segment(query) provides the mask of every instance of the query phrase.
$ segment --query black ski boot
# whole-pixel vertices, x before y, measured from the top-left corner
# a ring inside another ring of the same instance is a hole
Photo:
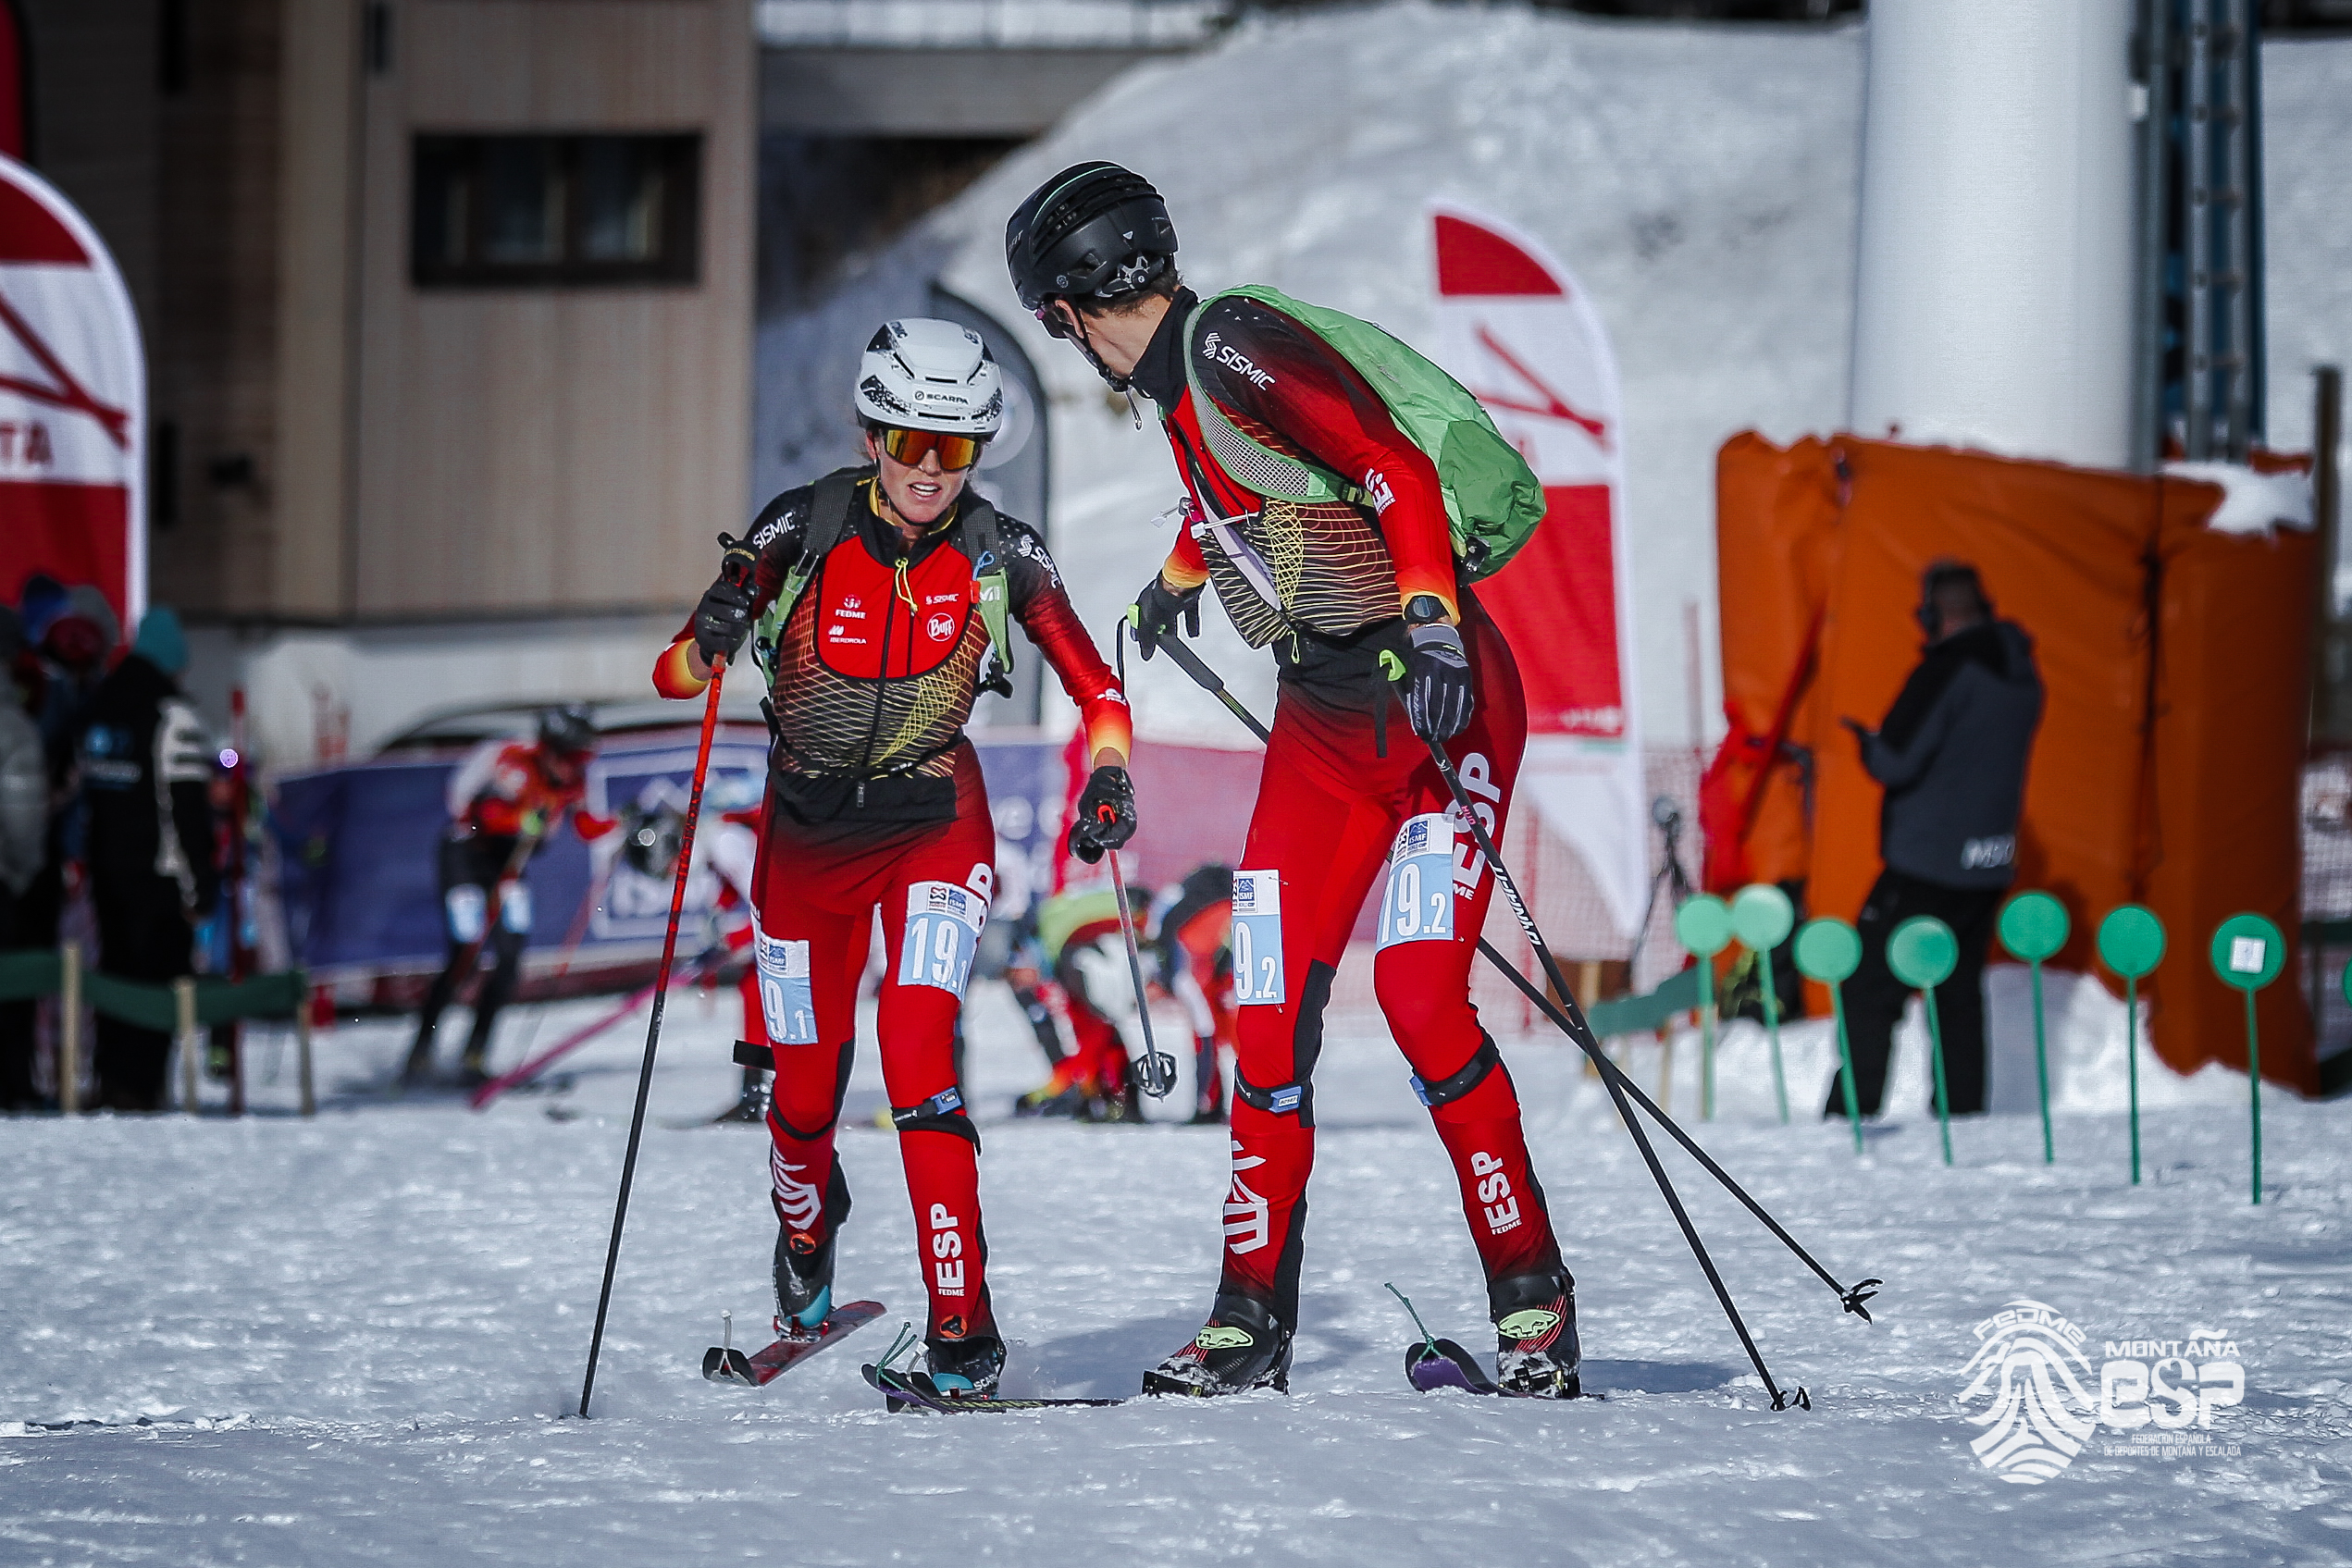
[[[1146,1395],[1223,1396],[1269,1386],[1286,1393],[1293,1352],[1293,1330],[1275,1320],[1267,1304],[1241,1295],[1219,1293],[1207,1324],[1190,1343],[1144,1376],[1142,1392]]]
[[[830,1314],[837,1229],[830,1229],[821,1241],[804,1232],[780,1228],[774,1253],[774,1279],[778,1306],[774,1330],[781,1338],[813,1335]]]
[[[938,1392],[948,1399],[983,1400],[995,1398],[1006,1358],[1003,1341],[991,1333],[957,1340],[930,1340],[926,1345],[926,1365],[932,1384]]]
[[[1570,1400],[1580,1396],[1580,1350],[1575,1320],[1574,1281],[1565,1269],[1555,1273],[1515,1277],[1492,1282],[1489,1288],[1491,1312],[1498,1338],[1496,1382],[1505,1395]]]

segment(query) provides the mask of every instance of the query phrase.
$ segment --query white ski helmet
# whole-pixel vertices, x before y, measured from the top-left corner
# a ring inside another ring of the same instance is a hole
[[[862,353],[854,402],[861,418],[876,425],[960,435],[984,439],[997,432],[1003,414],[1003,396],[999,369],[980,335],[963,327],[939,319],[909,318],[886,322],[880,327]]]

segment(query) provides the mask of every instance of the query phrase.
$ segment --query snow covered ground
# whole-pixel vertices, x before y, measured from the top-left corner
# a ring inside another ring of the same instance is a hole
[[[324,1038],[319,1119],[0,1121],[0,1562],[907,1562],[1728,1563],[2340,1562],[2352,1559],[2345,1108],[2265,1096],[2267,1202],[2247,1205],[2243,1080],[2153,1079],[2144,1186],[2127,1185],[2124,1121],[2111,1110],[2061,1110],[2051,1167],[2031,1115],[1963,1122],[1947,1171],[1910,1077],[1859,1161],[1842,1127],[1811,1122],[1831,1059],[1822,1025],[1798,1026],[1786,1043],[1799,1125],[1776,1125],[1757,1031],[1735,1031],[1717,1066],[1724,1113],[1702,1141],[1840,1277],[1885,1276],[1878,1322],[1863,1326],[1678,1154],[1667,1158],[1777,1377],[1810,1389],[1816,1408],[1774,1414],[1605,1099],[1566,1047],[1541,1037],[1506,1043],[1541,1174],[1579,1281],[1588,1385],[1609,1397],[1566,1407],[1414,1394],[1400,1377],[1406,1321],[1380,1283],[1396,1280],[1441,1331],[1478,1344],[1481,1296],[1443,1159],[1382,1032],[1356,1013],[1339,1017],[1318,1078],[1322,1121],[1294,1395],[959,1420],[885,1414],[856,1372],[920,1301],[893,1139],[858,1124],[841,1141],[860,1207],[845,1240],[842,1287],[891,1303],[888,1318],[761,1393],[711,1385],[695,1373],[724,1307],[755,1327],[767,1311],[763,1138],[753,1129],[649,1130],[592,1421],[564,1418],[576,1401],[641,1034],[626,1027],[578,1056],[568,1089],[515,1097],[487,1113],[371,1094],[403,1043],[398,1025],[343,1026]],[[988,1116],[984,1169],[995,1290],[1015,1352],[1007,1391],[1121,1395],[1202,1319],[1214,1273],[1225,1146],[1215,1130],[1015,1124]],[[2008,1486],[1976,1462],[1957,1395],[1977,1323],[2019,1296],[2052,1304],[2100,1342],[2214,1331],[2236,1341],[2248,1389],[2200,1436],[2227,1451],[2187,1459],[2087,1451],[2047,1486]],[[657,1117],[711,1111],[729,1098],[729,1011],[679,999],[652,1097]],[[976,997],[972,1079],[983,1109],[1003,1106],[1039,1069],[1003,992]],[[2102,1002],[2079,994],[2065,1104],[2096,1104],[2122,1064]],[[1678,1042],[1675,1109],[1695,1111],[1694,1044]],[[868,1051],[848,1112],[863,1124],[881,1098]],[[556,1006],[535,1028],[548,1041],[594,1002]],[[284,1060],[258,1100],[282,1107],[291,1074]],[[1629,1065],[1654,1086],[1659,1055],[1644,1045]],[[536,1026],[516,1010],[501,1057]]]

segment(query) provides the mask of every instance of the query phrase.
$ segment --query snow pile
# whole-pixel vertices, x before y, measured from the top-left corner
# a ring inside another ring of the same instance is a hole
[[[2260,473],[2247,466],[2222,462],[2173,462],[2163,464],[2164,475],[2213,484],[2223,489],[2224,501],[2206,525],[2212,530],[2230,534],[2271,536],[2280,525],[2309,531],[2313,525],[2313,494],[2309,477],[2301,473]]]
[[[2228,1561],[2344,1562],[2352,1536],[2340,1477],[2352,1453],[2352,1396],[2341,1366],[2347,1201],[2341,1107],[2266,1100],[2267,1202],[2247,1204],[2244,1105],[2151,1110],[2144,1186],[2128,1186],[2121,1117],[2061,1111],[2056,1166],[2043,1166],[2035,1118],[1998,1116],[1957,1124],[1950,1171],[1911,1086],[1858,1161],[1843,1127],[1759,1116],[1752,1031],[1734,1031],[1717,1082],[1733,1109],[1692,1131],[1841,1278],[1885,1276],[1875,1325],[1861,1324],[1677,1151],[1664,1155],[1776,1376],[1811,1389],[1814,1411],[1774,1414],[1606,1099],[1566,1047],[1536,1037],[1505,1044],[1540,1172],[1578,1283],[1588,1386],[1609,1397],[1566,1408],[1410,1392],[1399,1366],[1410,1328],[1381,1282],[1395,1280],[1440,1331],[1478,1344],[1483,1298],[1448,1166],[1383,1034],[1335,1028],[1318,1072],[1319,1132],[1294,1395],[949,1421],[885,1414],[856,1371],[922,1300],[894,1139],[872,1127],[883,1093],[869,1045],[851,1086],[841,1145],[858,1211],[843,1237],[842,1289],[887,1302],[889,1316],[761,1393],[705,1384],[696,1364],[730,1307],[745,1339],[763,1315],[773,1225],[758,1129],[649,1130],[592,1422],[572,1421],[642,1035],[627,1025],[580,1054],[568,1090],[514,1098],[487,1113],[369,1093],[399,1063],[405,1027],[386,1021],[324,1036],[320,1118],[0,1120],[0,1253],[10,1261],[0,1363],[0,1560],[29,1562],[737,1562],[1073,1564],[1342,1562],[1376,1567],[1541,1562],[1970,1564],[2049,1561],[2085,1539],[2149,1562],[2186,1539]],[[984,986],[972,1011],[972,1085],[983,1117],[992,1286],[1014,1353],[1008,1392],[1119,1395],[1199,1325],[1214,1281],[1227,1149],[1218,1130],[1006,1122],[1001,1108],[1043,1068],[1007,994]],[[2248,1389],[2204,1437],[2223,1450],[2174,1460],[2086,1451],[2050,1484],[2021,1494],[1978,1464],[1956,1396],[1977,1323],[2019,1295],[2051,1303],[2102,1342],[2216,1328],[2237,1342]],[[652,1099],[656,1117],[710,1112],[731,1098],[733,1008],[675,999]],[[602,1004],[513,1010],[499,1061]],[[1823,1058],[1811,1024],[1791,1031],[1792,1093],[1816,1094]],[[43,1424],[144,1418],[151,1428],[45,1431]],[[284,1059],[255,1100],[282,1107],[291,1074]]]

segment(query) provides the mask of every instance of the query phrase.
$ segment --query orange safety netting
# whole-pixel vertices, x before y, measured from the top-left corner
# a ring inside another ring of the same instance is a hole
[[[2206,951],[2213,927],[2240,910],[2264,913],[2287,933],[2288,969],[2259,999],[2264,1077],[2310,1093],[2317,1086],[2312,1024],[2296,980],[2299,916],[2298,789],[2305,738],[2315,538],[2309,532],[2222,535],[2204,526],[2222,499],[2215,486],[1853,438],[1805,438],[1784,450],[1746,433],[1727,442],[1718,458],[1718,539],[1727,735],[1702,797],[1709,886],[1726,892],[1750,880],[1805,880],[1809,912],[1853,920],[1877,874],[1879,796],[1839,718],[1877,724],[1920,656],[1915,611],[1923,569],[1942,556],[1974,562],[2000,614],[2032,635],[2048,697],[2027,777],[2016,886],[2049,890],[2069,907],[2074,932],[2057,966],[2091,969],[2096,922],[2120,902],[2145,902],[2165,921],[2169,952],[2148,983],[2155,1046],[2175,1069],[2245,1061],[2242,1000],[2213,974]],[[1757,782],[1776,725],[1786,729],[1779,760]]]

